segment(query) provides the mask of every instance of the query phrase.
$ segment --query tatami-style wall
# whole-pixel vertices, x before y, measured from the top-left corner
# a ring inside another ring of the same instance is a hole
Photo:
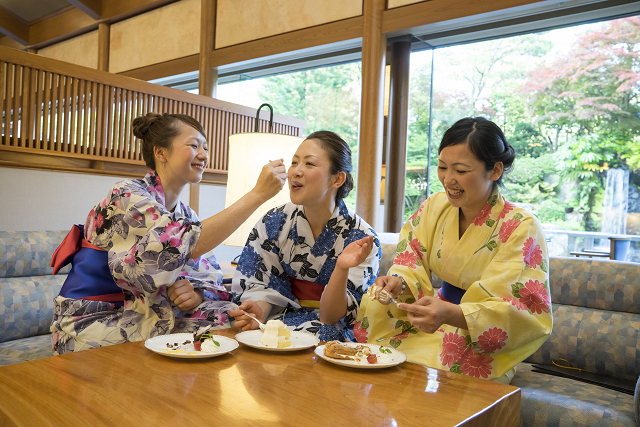
[[[362,0],[274,0],[266,1],[244,0],[218,0],[217,5],[215,47],[217,49],[263,38],[337,21],[362,15],[363,7]]]

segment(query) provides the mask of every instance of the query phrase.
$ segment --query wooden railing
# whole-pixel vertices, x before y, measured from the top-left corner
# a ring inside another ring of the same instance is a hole
[[[54,169],[64,169],[60,164],[67,164],[74,172],[99,170],[103,172],[135,169],[139,172],[145,168],[141,152],[141,141],[133,136],[131,123],[134,118],[149,112],[187,114],[199,121],[204,127],[209,145],[210,159],[205,171],[204,182],[225,182],[228,165],[228,138],[231,134],[254,131],[256,110],[250,108],[141,81],[63,62],[0,46],[0,108],[2,115],[2,132],[0,142],[0,166],[46,165]],[[272,133],[302,136],[305,121],[275,114]],[[266,133],[269,121],[260,119],[259,130]],[[57,162],[50,160],[51,156],[59,158]],[[42,161],[44,154],[50,159]]]

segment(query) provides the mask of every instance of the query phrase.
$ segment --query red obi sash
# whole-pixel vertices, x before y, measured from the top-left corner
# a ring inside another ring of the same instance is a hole
[[[314,282],[298,279],[290,276],[289,278],[291,283],[291,293],[298,299],[301,306],[319,309],[320,307],[320,299],[324,290],[325,286]]]

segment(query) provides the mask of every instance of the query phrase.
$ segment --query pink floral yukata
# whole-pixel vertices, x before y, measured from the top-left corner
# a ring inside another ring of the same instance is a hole
[[[113,279],[124,295],[124,304],[84,299],[75,299],[58,296],[54,302],[54,318],[51,328],[53,353],[59,354],[132,341],[144,340],[159,335],[195,331],[199,326],[212,325],[217,328],[230,327],[227,311],[237,308],[221,283],[223,276],[213,254],[193,260],[190,256],[195,247],[201,230],[201,224],[195,213],[179,201],[173,212],[169,212],[164,203],[164,194],[158,175],[152,170],[142,179],[124,180],[114,185],[107,196],[90,211],[84,227],[84,237],[86,241],[108,252],[108,266]],[[167,287],[183,278],[189,280],[195,288],[205,290],[205,300],[196,308],[187,312],[180,311],[167,296]]]

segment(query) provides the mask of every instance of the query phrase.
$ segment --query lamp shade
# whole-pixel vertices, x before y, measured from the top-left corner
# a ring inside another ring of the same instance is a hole
[[[229,136],[229,157],[228,178],[225,207],[229,207],[252,189],[256,183],[263,166],[272,160],[283,159],[285,166],[289,166],[292,158],[303,139],[299,137],[269,133],[242,133]],[[289,188],[286,183],[284,188],[275,196],[262,205],[233,233],[223,243],[229,246],[244,246],[252,229],[257,222],[268,210],[290,201],[289,194]]]

